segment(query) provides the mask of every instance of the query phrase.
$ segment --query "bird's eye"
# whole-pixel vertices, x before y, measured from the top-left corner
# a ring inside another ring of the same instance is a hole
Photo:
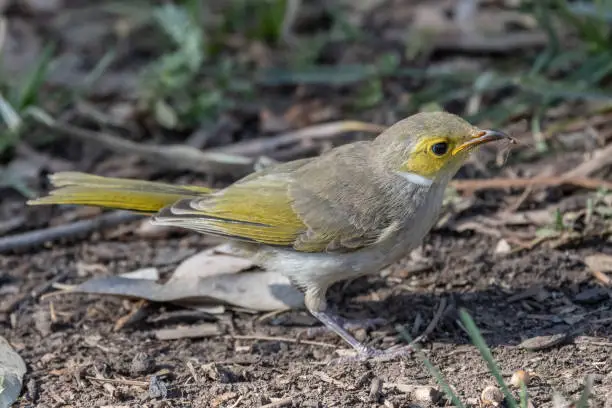
[[[434,155],[438,156],[442,156],[446,154],[449,146],[447,142],[441,142],[434,144],[431,146],[431,150]]]

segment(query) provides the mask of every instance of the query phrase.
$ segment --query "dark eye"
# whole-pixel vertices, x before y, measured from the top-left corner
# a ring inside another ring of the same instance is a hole
[[[440,142],[431,146],[431,150],[434,155],[438,156],[442,156],[446,154],[449,146],[447,142]]]

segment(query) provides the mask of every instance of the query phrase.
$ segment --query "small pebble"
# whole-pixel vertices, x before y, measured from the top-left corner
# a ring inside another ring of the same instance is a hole
[[[496,407],[500,406],[504,398],[503,393],[496,387],[491,385],[486,387],[481,394],[481,402],[483,406],[491,406]]]
[[[501,239],[497,244],[495,249],[495,253],[501,255],[511,253],[512,249],[510,245],[505,239]]]
[[[373,377],[372,381],[370,386],[369,397],[371,401],[376,402],[380,400],[382,387],[383,386],[382,381],[379,377]]]
[[[420,402],[436,403],[441,397],[442,393],[435,388],[430,386],[422,386],[415,389],[413,393],[414,399]]]
[[[528,386],[530,381],[530,377],[529,373],[524,370],[518,370],[513,373],[513,374],[511,378],[510,383],[513,387],[518,388],[522,388],[521,384],[523,384],[527,387]]]

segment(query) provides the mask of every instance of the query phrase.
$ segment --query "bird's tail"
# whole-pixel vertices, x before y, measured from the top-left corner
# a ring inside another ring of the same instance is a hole
[[[214,191],[206,187],[174,185],[156,182],[117,178],[104,177],[78,172],[59,172],[50,176],[51,183],[55,188],[46,196],[28,201],[28,205],[66,204],[94,206],[146,213],[155,213],[181,199],[205,195]]]

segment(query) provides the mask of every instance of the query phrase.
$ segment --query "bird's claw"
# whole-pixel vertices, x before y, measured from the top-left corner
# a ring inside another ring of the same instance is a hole
[[[394,348],[385,350],[381,350],[366,346],[362,346],[359,350],[358,348],[356,355],[350,356],[345,356],[330,360],[330,363],[341,363],[354,362],[373,361],[380,362],[389,361],[399,357],[403,357],[411,355],[414,350],[411,345]]]
[[[373,329],[386,324],[387,320],[383,318],[372,318],[374,319],[352,320],[346,320],[342,319],[341,323],[342,327],[346,330],[352,330],[362,328],[368,330]],[[304,334],[304,337],[310,339],[327,333],[332,330],[325,326],[320,326],[307,329]]]

